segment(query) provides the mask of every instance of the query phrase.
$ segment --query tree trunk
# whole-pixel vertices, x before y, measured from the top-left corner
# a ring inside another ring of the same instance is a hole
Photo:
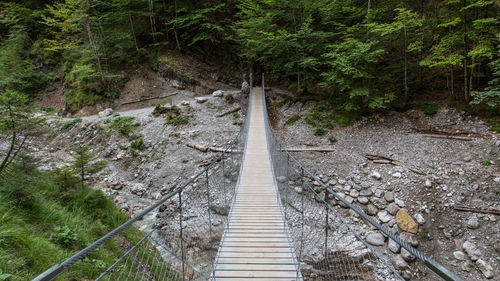
[[[368,0],[367,11],[368,12],[371,8],[371,0]]]
[[[464,98],[466,102],[469,102],[468,81],[467,63],[468,45],[467,26],[467,22],[466,11],[463,11],[463,15],[464,33],[464,58],[463,62],[464,78]],[[466,7],[466,0],[463,0],[463,7]]]
[[[92,30],[91,32],[90,22],[88,18],[86,18],[85,23],[87,31],[88,38],[90,43],[93,50],[94,55],[97,65],[101,80],[104,85],[105,81],[99,56],[97,50],[95,43],[93,39]]]
[[[406,26],[404,26],[404,83],[405,97],[405,101],[408,101],[408,87],[407,70],[408,66],[407,57],[407,33]]]
[[[180,52],[181,50],[181,49],[177,32],[176,28],[176,24],[175,23],[173,29],[176,42],[177,48]],[[174,18],[177,19],[177,2],[178,1],[174,0]]]
[[[150,20],[151,30],[154,43],[155,42],[156,42],[155,32],[156,34],[155,24],[154,11],[153,0],[150,0],[148,1],[150,13]]]
[[[12,135],[10,146],[5,157],[0,165],[0,174],[1,174],[3,170],[7,167],[9,160],[10,157],[15,145],[16,139],[16,132],[14,131]]]
[[[131,15],[130,14],[129,12],[129,16],[128,14],[130,24],[133,37],[136,49],[136,51],[139,51],[137,40],[135,33],[134,27]]]
[[[450,75],[451,73],[450,82],[450,91],[451,89],[450,93],[453,100],[456,100],[456,97],[454,91],[454,77],[453,66],[450,66]]]

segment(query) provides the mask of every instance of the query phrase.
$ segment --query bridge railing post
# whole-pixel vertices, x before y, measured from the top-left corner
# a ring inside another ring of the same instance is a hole
[[[228,206],[227,196],[227,192],[225,178],[225,154],[223,154],[222,157],[221,161],[222,173],[222,181],[224,200],[224,206]]]
[[[329,269],[328,266],[329,266],[328,261],[328,240],[329,220],[329,209],[327,204],[328,200],[328,192],[326,188],[325,189],[324,201],[325,213],[325,231],[324,250],[324,257],[325,265],[324,280],[326,281],[327,279]]]
[[[178,194],[179,206],[179,231],[181,256],[182,268],[182,280],[185,281],[185,261],[183,237],[183,225],[182,220],[183,215],[182,198],[182,190],[179,190]]]

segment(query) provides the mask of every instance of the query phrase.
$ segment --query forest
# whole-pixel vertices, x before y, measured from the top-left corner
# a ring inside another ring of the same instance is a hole
[[[236,66],[246,73],[250,69],[267,72],[268,78],[300,95],[327,95],[339,110],[369,112],[404,106],[413,98],[418,98],[421,94],[447,96],[448,100],[483,105],[492,109],[500,108],[500,61],[499,20],[500,3],[487,0],[423,0],[419,1],[373,0],[296,0],[226,0],[222,1],[140,0],[36,0],[19,1],[0,1],[0,88],[3,104],[22,105],[43,94],[45,87],[58,80],[63,83],[67,110],[71,112],[100,101],[117,97],[130,69],[145,61],[154,66],[159,55],[167,49],[194,56],[222,66]]]

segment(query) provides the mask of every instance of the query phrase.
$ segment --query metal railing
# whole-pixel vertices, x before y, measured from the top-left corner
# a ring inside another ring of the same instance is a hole
[[[267,106],[264,106],[264,117],[266,121],[266,129],[271,160],[284,216],[285,223],[294,246],[299,265],[300,272],[304,280],[405,280],[386,260],[387,254],[383,256],[376,251],[371,245],[366,242],[345,217],[352,216],[357,216],[396,243],[425,264],[429,268],[445,280],[460,281],[459,277],[432,259],[427,257],[404,241],[396,234],[382,226],[358,208],[347,201],[307,169],[286,150],[273,130],[267,112]],[[266,102],[264,76],[262,74],[262,86],[264,105]],[[332,206],[342,204],[346,209],[339,209]]]
[[[104,247],[109,243],[120,243],[124,254],[112,264],[108,265],[96,274],[96,280],[208,280],[213,270],[213,264],[223,232],[228,220],[228,216],[234,195],[244,154],[248,129],[249,113],[237,136],[218,157],[202,170],[156,203],[63,262],[52,267],[32,280],[41,281],[51,280],[62,274],[67,268],[82,260],[100,247]],[[135,244],[128,246],[125,237],[120,237],[126,229],[135,228],[134,223],[149,216],[157,216],[152,221],[152,225],[146,228],[146,234]]]

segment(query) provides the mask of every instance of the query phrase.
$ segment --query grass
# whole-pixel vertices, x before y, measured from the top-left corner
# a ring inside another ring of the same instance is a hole
[[[30,280],[54,265],[63,261],[127,220],[127,215],[117,209],[114,203],[103,192],[80,186],[77,178],[73,181],[66,179],[75,175],[66,175],[65,181],[58,177],[55,172],[41,172],[35,169],[27,171],[13,165],[5,175],[0,178],[0,272],[10,276],[8,280]],[[130,226],[118,237],[110,240],[93,252],[85,259],[68,268],[57,280],[88,280],[97,278],[100,273],[123,254],[122,244],[136,243],[143,235],[136,229]]]
[[[337,140],[335,136],[334,135],[330,135],[328,138],[328,141],[329,139],[330,143],[334,143],[338,141]]]
[[[273,105],[275,109],[281,108],[286,102],[286,99],[282,98],[284,99],[281,99]]]
[[[491,164],[490,160],[485,160],[481,161],[481,164],[485,166],[487,166],[491,165]]]
[[[129,136],[139,125],[138,123],[134,122],[135,117],[126,116],[128,117],[118,117],[112,120],[109,126],[110,129],[115,130],[126,136]]]
[[[314,133],[315,136],[322,136],[326,134],[327,132],[327,130],[323,128],[319,127],[317,128],[315,128]]]
[[[62,127],[61,126],[61,131],[67,131],[69,130],[75,125],[82,122],[82,119],[80,118],[77,118],[70,120],[64,123]]]
[[[301,117],[300,115],[295,115],[291,116],[285,123],[285,126],[291,126],[295,124]]]

